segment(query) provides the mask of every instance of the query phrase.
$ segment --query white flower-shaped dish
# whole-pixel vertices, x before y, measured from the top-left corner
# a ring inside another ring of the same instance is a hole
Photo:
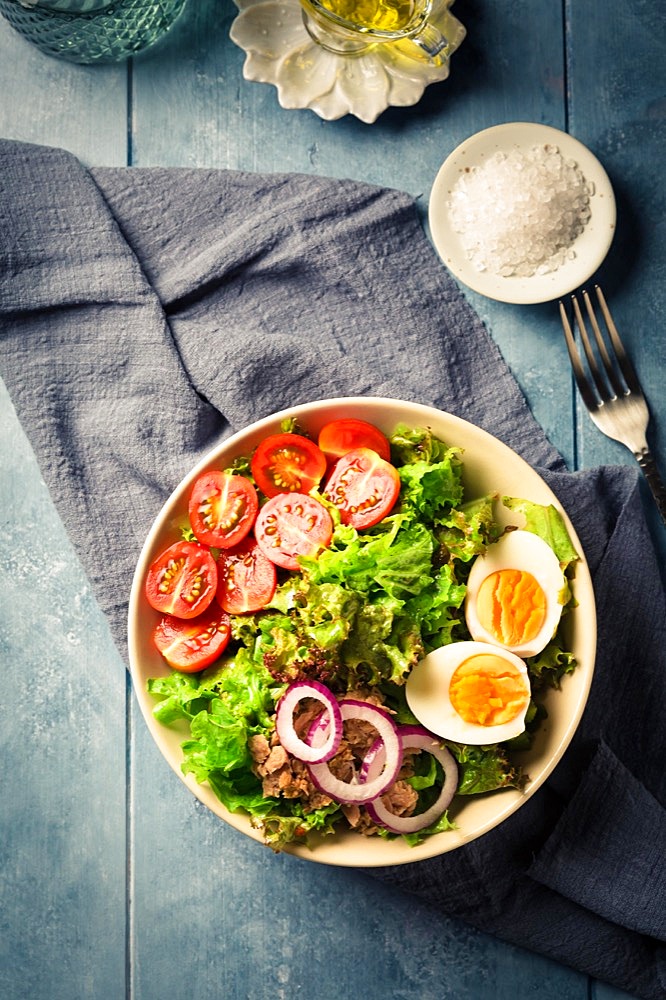
[[[449,63],[436,67],[405,56],[395,43],[379,44],[361,55],[341,56],[325,50],[311,39],[303,23],[302,10],[299,0],[234,0],[240,12],[231,25],[230,37],[246,54],[243,70],[244,78],[251,81],[273,84],[277,89],[279,104],[286,109],[310,109],[324,120],[335,120],[350,114],[370,125],[389,106],[407,107],[417,103],[428,85],[446,79],[449,74]],[[453,53],[467,34],[463,25],[447,10],[443,27]],[[454,0],[445,0],[448,7]]]

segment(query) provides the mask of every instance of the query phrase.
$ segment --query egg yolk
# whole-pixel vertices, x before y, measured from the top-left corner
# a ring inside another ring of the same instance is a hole
[[[465,722],[483,726],[494,726],[511,721],[525,708],[530,696],[525,680],[515,666],[494,653],[475,655],[462,662],[454,672],[449,687],[449,698],[455,710]]]
[[[502,645],[513,646],[532,641],[539,632],[545,620],[547,607],[546,596],[540,585],[530,573],[515,569],[503,569],[488,575],[480,585],[477,596],[477,616],[482,627]]]

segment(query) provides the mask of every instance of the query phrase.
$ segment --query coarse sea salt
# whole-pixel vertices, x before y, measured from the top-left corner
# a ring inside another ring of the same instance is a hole
[[[498,151],[481,165],[468,168],[462,173],[451,191],[448,206],[451,224],[460,237],[468,260],[480,272],[489,272],[502,277],[525,277],[550,273],[575,257],[574,242],[584,229],[591,216],[590,197],[594,192],[593,185],[587,182],[576,162],[564,158],[557,147],[550,144],[540,144],[525,150]]]

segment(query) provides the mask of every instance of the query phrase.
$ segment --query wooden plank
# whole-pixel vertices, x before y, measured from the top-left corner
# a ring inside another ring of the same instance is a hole
[[[125,66],[78,66],[47,56],[27,41],[0,16],[0,135],[5,138],[61,147],[72,151],[86,164],[125,165],[127,161],[127,70]]]
[[[0,382],[0,594],[0,645],[5,696],[0,742],[3,764],[3,785],[0,836],[2,859],[0,866],[0,995],[7,998],[29,997],[39,1000],[69,1000],[86,997],[120,998],[124,996],[126,839],[125,832],[125,672],[84,574],[55,511],[5,389]]]
[[[666,206],[663,195],[663,164],[666,160],[666,130],[664,126],[666,82],[666,15],[658,0],[641,4],[609,4],[602,17],[591,18],[586,0],[575,0],[569,5],[570,15],[568,21],[570,131],[589,146],[605,167],[615,188],[618,207],[617,234],[608,258],[597,277],[606,289],[613,316],[638,371],[652,410],[651,442],[666,476],[666,393],[663,386],[666,367],[666,340],[660,333],[666,308],[666,264],[662,250],[666,241]],[[625,448],[599,434],[579,401],[577,461],[582,468],[604,463],[633,465],[633,458]],[[662,566],[666,567],[666,537],[646,490],[646,509]]]
[[[89,997],[125,997],[126,895],[125,727],[127,684],[125,669],[43,483],[33,454],[19,425],[5,389],[0,384],[0,509],[3,513],[0,535],[0,644],[5,692],[11,692],[11,711],[5,711],[1,738],[4,764],[2,823],[0,996],[55,1000]],[[43,55],[0,18],[0,136],[67,148],[87,162],[126,163],[127,75],[126,67],[79,68]]]

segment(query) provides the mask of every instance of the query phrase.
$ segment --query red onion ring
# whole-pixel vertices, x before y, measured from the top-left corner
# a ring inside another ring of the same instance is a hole
[[[373,777],[383,766],[384,758],[384,744],[382,739],[378,738],[371,746],[364,757],[359,774],[359,780],[364,783],[369,777]]]
[[[409,816],[396,816],[384,804],[380,795],[366,804],[366,809],[374,821],[391,832],[401,834],[416,833],[433,824],[447,809],[457,790],[458,770],[456,762],[449,750],[441,746],[438,738],[424,728],[416,726],[400,726],[398,731],[402,749],[414,748],[426,751],[436,758],[443,768],[444,778],[442,789],[435,803],[422,813]],[[366,755],[361,771],[361,780],[371,781],[376,771],[382,767],[383,749],[380,741],[376,741]]]
[[[329,721],[325,711],[315,717],[309,726],[306,738],[308,745],[315,746],[320,746],[326,737],[329,729]]]
[[[325,762],[308,764],[308,769],[312,780],[316,787],[331,798],[343,804],[366,804],[387,790],[395,781],[402,765],[402,748],[397,727],[393,719],[386,710],[366,702],[346,698],[339,705],[343,721],[351,719],[359,719],[370,723],[378,732],[384,751],[382,763],[373,777],[365,781],[359,781],[359,776],[355,774],[350,783],[336,777]]]
[[[322,763],[334,757],[338,750],[343,733],[343,722],[340,707],[333,693],[324,685],[316,681],[300,681],[292,684],[279,700],[276,712],[276,731],[281,744],[288,753],[300,760],[309,763]],[[326,729],[323,739],[319,739],[314,743],[306,742],[299,737],[294,728],[294,712],[298,703],[305,698],[315,699],[325,707],[321,717],[326,718]]]

